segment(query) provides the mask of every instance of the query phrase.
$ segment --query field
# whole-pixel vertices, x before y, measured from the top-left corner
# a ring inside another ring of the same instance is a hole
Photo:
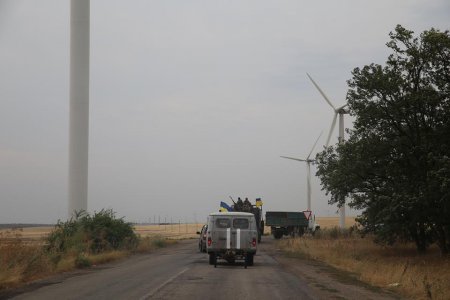
[[[177,239],[196,238],[199,236],[195,233],[200,230],[204,224],[168,224],[164,225],[134,225],[135,232],[142,237],[159,236],[170,239]],[[39,242],[50,233],[53,227],[47,226],[43,226],[41,227],[30,227],[15,229],[1,229],[0,234],[6,235],[8,232],[8,240],[16,237],[25,242]]]
[[[334,227],[339,226],[339,217],[316,217],[316,221],[321,227],[322,228],[330,228]],[[345,223],[346,227],[349,227],[354,225],[355,223],[355,217],[346,217],[345,219]]]
[[[305,236],[301,238],[289,239],[283,239],[279,241],[279,246],[287,255],[302,258],[310,258],[321,261],[338,269],[349,272],[362,281],[399,293],[408,299],[450,299],[450,257],[442,257],[437,247],[431,247],[427,255],[419,255],[413,244],[399,244],[392,246],[382,246],[374,243],[372,237],[361,238],[358,234],[341,234],[337,227],[328,229],[323,229],[321,233],[314,236]]]
[[[134,226],[136,233],[143,237],[159,235],[160,236],[171,239],[177,239],[196,238],[199,236],[195,233],[201,230],[203,223],[196,224],[190,223],[186,224],[180,223],[182,224],[146,225],[141,225],[139,224]],[[35,227],[27,227],[13,230],[9,229],[0,229],[0,233],[11,232],[20,236],[21,240],[32,242],[41,240],[44,237],[52,230],[52,226],[39,226]],[[320,224],[321,228],[331,228],[339,225],[339,217],[317,217],[315,221]],[[355,221],[354,217],[346,217],[346,227],[353,225]],[[269,233],[270,231],[270,227],[266,227],[264,232]]]
[[[156,225],[134,225],[135,232],[142,237],[153,236],[158,235],[170,239],[181,239],[198,238],[199,235],[196,232],[201,230],[203,224],[178,224]]]
[[[190,223],[186,224],[182,224],[146,225],[134,225],[135,232],[143,237],[159,235],[160,236],[171,239],[177,239],[196,238],[199,236],[195,233],[200,230],[203,225],[202,223],[196,224]],[[36,227],[28,227],[11,230],[12,229],[0,229],[0,234],[2,233],[11,232],[20,236],[21,240],[32,242],[41,240],[44,237],[52,230],[52,226],[38,226]],[[321,228],[331,228],[339,225],[339,217],[317,217],[315,221],[320,224]],[[346,227],[353,225],[355,221],[354,217],[346,217]],[[266,227],[265,232],[270,234],[270,227]]]

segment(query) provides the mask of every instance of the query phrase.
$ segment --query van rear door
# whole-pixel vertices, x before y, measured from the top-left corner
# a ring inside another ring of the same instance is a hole
[[[214,244],[214,248],[219,249],[230,249],[231,247],[231,225],[232,221],[231,217],[227,216],[218,216],[214,218],[213,223],[214,229],[212,232],[212,239]]]
[[[250,233],[249,228],[250,230],[250,222],[248,217],[234,217],[232,223],[232,240],[235,241],[234,246],[233,248],[238,249],[244,249],[249,247]]]
[[[212,234],[212,238],[215,243],[214,248],[225,249],[237,249],[248,248],[251,241],[250,232],[249,233],[250,226],[250,222],[248,217],[228,216],[221,216],[215,218],[214,223],[214,229]]]

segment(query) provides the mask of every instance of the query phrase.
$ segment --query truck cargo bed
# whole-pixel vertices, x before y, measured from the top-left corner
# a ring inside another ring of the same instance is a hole
[[[303,212],[285,212],[271,211],[267,211],[266,214],[266,226],[276,227],[299,226],[303,226],[308,227],[308,221]]]

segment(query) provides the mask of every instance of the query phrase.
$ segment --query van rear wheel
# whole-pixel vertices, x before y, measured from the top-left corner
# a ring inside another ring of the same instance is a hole
[[[247,254],[245,260],[246,260],[246,264],[249,266],[253,266],[254,258],[254,254]]]
[[[209,264],[211,265],[215,265],[216,263],[216,257],[215,253],[209,253]]]

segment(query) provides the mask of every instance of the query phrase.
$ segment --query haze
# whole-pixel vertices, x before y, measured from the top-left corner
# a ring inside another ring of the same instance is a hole
[[[306,77],[308,71],[337,106],[343,104],[352,69],[371,63],[384,63],[389,53],[387,48],[388,34],[398,23],[418,33],[433,27],[443,30],[449,29],[450,3],[446,1],[133,1],[91,0],[91,57],[89,175],[89,211],[111,208],[129,221],[144,222],[160,218],[177,222],[203,221],[208,213],[218,210],[220,201],[230,202],[228,195],[264,199],[264,210],[306,210],[306,165],[283,159],[279,155],[306,157],[319,133],[324,132],[314,153],[322,149],[334,113]],[[45,0],[38,1],[0,0],[0,223],[50,223],[67,218],[69,37],[69,1]],[[317,178],[312,178],[312,209],[318,216],[337,216],[336,207],[330,206]],[[351,119],[346,115],[346,127],[351,126]],[[332,143],[337,142],[337,130],[332,137]],[[348,216],[357,213],[347,210]]]

